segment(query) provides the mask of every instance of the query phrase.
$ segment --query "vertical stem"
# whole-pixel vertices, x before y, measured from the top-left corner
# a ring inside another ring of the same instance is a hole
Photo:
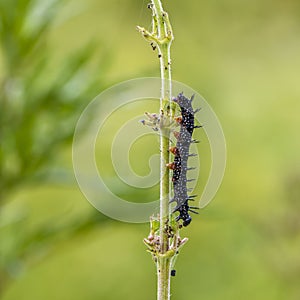
[[[162,128],[160,132],[160,137],[161,163],[160,168],[161,172],[160,193],[160,251],[161,257],[160,255],[157,261],[157,300],[166,300],[170,299],[170,266],[171,260],[168,258],[163,256],[169,249],[169,240],[165,229],[168,224],[169,220],[170,184],[169,170],[166,166],[170,159],[169,149],[170,145],[170,132],[169,128]],[[169,64],[170,58],[170,43],[159,46],[160,55],[161,87],[160,111],[165,113],[164,108],[165,101],[168,100],[169,104],[171,103],[171,69]],[[163,118],[164,114],[160,116]],[[172,116],[165,116],[167,118]],[[166,112],[169,113],[170,110]]]
[[[166,12],[163,11],[162,5],[160,0],[152,0],[154,16],[153,16],[156,23],[157,36],[156,37],[160,60],[161,82],[161,89],[160,108],[162,124],[161,123],[160,137],[161,163],[160,168],[161,172],[160,193],[160,227],[161,247],[161,252],[165,253],[168,249],[167,245],[168,239],[164,230],[165,226],[168,222],[169,214],[169,169],[165,166],[169,161],[169,150],[170,130],[168,126],[170,124],[172,116],[170,114],[171,110],[169,109],[165,110],[165,104],[168,100],[170,108],[172,94],[171,87],[172,89],[171,80],[171,68],[170,49],[173,38],[170,23]]]
[[[156,282],[158,283],[157,290],[157,300],[166,300],[170,299],[170,270],[171,260],[167,258],[161,257],[160,257],[157,263],[157,277],[158,281]]]
[[[157,300],[166,300],[170,299],[170,269],[171,259],[164,255],[169,249],[169,239],[165,229],[169,222],[170,183],[169,170],[165,165],[169,162],[170,130],[164,123],[170,124],[172,116],[170,114],[170,109],[165,110],[165,102],[168,101],[170,108],[172,95],[171,86],[171,68],[170,49],[173,38],[170,23],[166,12],[163,11],[162,5],[160,0],[152,0],[154,16],[156,18],[157,26],[157,39],[162,42],[157,45],[158,47],[160,60],[161,82],[161,95],[160,104],[161,120],[168,118],[170,119],[163,122],[160,132],[160,148],[161,152],[160,165],[161,176],[160,189],[160,254],[157,261]]]
[[[170,281],[171,265],[174,254],[171,248],[169,237],[166,228],[170,227],[170,213],[169,209],[170,197],[170,182],[169,169],[167,165],[169,162],[170,130],[170,126],[173,117],[171,108],[172,92],[170,47],[173,40],[173,35],[171,25],[167,13],[163,10],[162,5],[160,0],[151,0],[151,6],[153,14],[152,19],[153,24],[152,33],[143,28],[138,26],[137,28],[147,40],[151,42],[152,48],[154,44],[157,46],[160,60],[161,82],[160,113],[160,198],[159,247],[158,251],[155,250],[157,273],[157,300],[166,300],[170,299]],[[152,245],[149,241],[145,244]]]
[[[160,141],[161,147],[161,173],[164,175],[161,177],[160,188],[160,228],[159,232],[160,240],[160,252],[157,261],[157,300],[165,300],[169,299],[170,295],[170,260],[163,255],[169,250],[169,241],[167,233],[165,229],[168,223],[169,219],[169,172],[167,168],[166,169],[166,164],[169,160],[169,132],[161,131]]]

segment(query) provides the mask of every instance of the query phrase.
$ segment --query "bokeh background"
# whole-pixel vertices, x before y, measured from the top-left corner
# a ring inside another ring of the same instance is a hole
[[[150,28],[151,17],[146,1],[136,0],[121,1],[85,0],[0,0],[0,41],[1,45],[0,78],[0,298],[4,300],[67,299],[155,299],[155,267],[142,242],[148,233],[148,224],[128,224],[111,220],[94,209],[79,191],[72,170],[71,145],[75,124],[83,108],[100,92],[115,83],[140,76],[159,76],[157,56],[135,30],[136,24]],[[231,0],[209,1],[164,1],[164,6],[170,15],[175,37],[172,49],[173,78],[191,86],[206,98],[220,119],[226,137],[228,153],[227,168],[223,183],[216,197],[181,234],[190,238],[177,261],[177,276],[172,279],[172,299],[245,299],[300,300],[300,217],[300,143],[299,139],[300,59],[300,2],[296,0],[282,1],[278,0],[248,1]],[[116,175],[109,170],[106,154],[102,152],[104,159],[98,161],[108,168],[107,179],[114,183],[118,193],[134,201],[147,198],[144,194],[115,183]],[[133,160],[137,167],[147,162],[143,150]],[[109,130],[102,139],[103,145],[107,145],[110,137]]]

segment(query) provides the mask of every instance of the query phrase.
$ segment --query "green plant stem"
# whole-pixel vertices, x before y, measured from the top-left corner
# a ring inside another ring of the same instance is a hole
[[[171,258],[165,256],[165,254],[169,249],[169,239],[165,229],[169,224],[170,181],[169,176],[169,169],[165,166],[169,161],[170,131],[168,127],[165,123],[170,124],[172,117],[170,113],[172,110],[168,109],[165,112],[165,103],[168,102],[171,108],[172,89],[171,78],[171,66],[170,49],[173,38],[172,32],[169,20],[166,12],[163,11],[162,5],[160,0],[153,0],[152,2],[154,15],[154,22],[157,22],[157,39],[161,42],[157,44],[160,60],[161,82],[161,96],[160,103],[161,121],[165,118],[169,118],[169,120],[165,120],[162,124],[160,132],[160,148],[161,152],[160,165],[161,176],[160,187],[160,250],[159,256],[157,260],[157,300],[165,300],[170,299],[170,274]]]
[[[165,300],[169,299],[170,295],[170,264],[171,260],[163,256],[169,249],[169,241],[167,233],[165,229],[168,225],[169,219],[169,173],[166,167],[166,164],[169,160],[169,154],[168,150],[169,146],[169,133],[165,133],[161,132],[160,145],[161,143],[161,167],[160,165],[162,175],[160,185],[160,228],[159,232],[160,240],[160,250],[157,261],[157,300]]]
[[[172,260],[162,257],[158,259],[157,266],[157,279],[158,277],[157,285],[157,299],[160,300],[165,300],[170,299],[170,261]]]
[[[171,248],[170,243],[170,238],[166,229],[170,227],[170,212],[169,208],[170,198],[170,178],[169,169],[166,165],[169,163],[170,131],[170,127],[173,117],[173,111],[171,108],[172,93],[171,66],[170,49],[173,39],[173,35],[171,25],[167,14],[163,9],[162,4],[160,0],[151,0],[151,8],[153,13],[152,18],[152,33],[139,26],[137,28],[152,45],[153,49],[157,46],[160,61],[161,81],[160,114],[160,201],[159,234],[159,246],[158,250],[154,247],[152,253],[154,253],[156,263],[158,284],[157,289],[157,300],[166,300],[170,299],[170,270],[175,253]],[[151,242],[146,240],[146,244],[151,248],[154,245]]]
[[[165,232],[165,227],[168,223],[169,217],[170,187],[169,170],[166,166],[170,159],[169,149],[170,145],[170,129],[166,125],[171,123],[171,117],[170,112],[173,111],[169,109],[165,112],[165,103],[168,102],[170,108],[171,104],[171,67],[169,63],[170,61],[170,50],[171,40],[170,43],[164,44],[159,48],[161,76],[161,98],[160,104],[161,120],[166,118],[161,127],[160,134],[160,171],[161,175],[160,188],[160,226],[161,248],[161,253],[165,253],[168,249],[168,238]]]

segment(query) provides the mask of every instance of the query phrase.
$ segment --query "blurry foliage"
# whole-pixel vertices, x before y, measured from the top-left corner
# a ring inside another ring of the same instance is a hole
[[[87,102],[96,94],[95,87],[101,88],[101,82],[97,76],[88,73],[87,64],[90,60],[92,48],[89,46],[72,54],[63,61],[60,66],[53,71],[51,67],[51,53],[47,46],[47,31],[53,23],[54,17],[63,2],[56,0],[47,1],[19,0],[8,1],[0,0],[0,35],[4,68],[0,78],[1,91],[0,98],[1,107],[0,114],[0,138],[1,142],[0,163],[0,202],[4,198],[6,193],[19,184],[34,179],[37,171],[49,166],[59,147],[66,143],[71,141],[76,121]]]
[[[103,73],[100,78],[89,69],[93,47],[89,45],[65,58],[59,67],[53,67],[52,53],[47,44],[47,34],[64,2],[59,0],[0,0],[0,42],[1,46],[0,101],[0,196],[1,214],[9,195],[21,184],[32,182],[40,182],[46,178],[58,155],[58,150],[72,140],[75,125],[83,109],[103,86]],[[58,226],[50,222],[28,233],[22,229],[24,218],[19,216],[20,211],[16,210],[12,215],[1,215],[0,224],[0,294],[6,280],[12,275],[17,275],[25,266],[26,257],[43,247],[48,241],[54,242],[60,235],[69,236],[105,218],[95,211],[92,216],[88,215],[63,226]]]

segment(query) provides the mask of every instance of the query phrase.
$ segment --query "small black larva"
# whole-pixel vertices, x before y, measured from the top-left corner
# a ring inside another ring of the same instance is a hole
[[[193,96],[189,99],[184,96],[182,92],[172,100],[179,105],[181,112],[181,116],[174,119],[180,124],[180,132],[173,133],[177,140],[175,147],[170,148],[170,152],[174,154],[174,161],[168,165],[173,171],[172,181],[174,190],[174,197],[171,202],[176,202],[176,206],[173,212],[180,212],[175,221],[182,220],[182,225],[185,226],[189,225],[192,219],[188,212],[198,213],[192,209],[198,209],[198,207],[189,206],[188,200],[189,201],[194,199],[195,195],[189,196],[188,193],[187,182],[191,180],[187,180],[187,171],[192,168],[187,167],[188,158],[193,155],[189,153],[191,143],[196,143],[197,141],[192,139],[192,135],[195,128],[202,127],[194,125],[194,115],[198,110],[194,111],[192,106]]]

